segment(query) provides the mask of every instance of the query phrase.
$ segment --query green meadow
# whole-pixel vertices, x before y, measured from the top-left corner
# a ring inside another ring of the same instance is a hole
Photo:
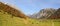
[[[0,26],[60,26],[60,20],[59,19],[57,20],[53,20],[49,19],[45,20],[47,19],[42,20],[38,20],[29,18],[28,20],[28,24],[25,24],[23,20],[25,19],[17,17],[16,17],[9,14],[8,13],[1,10],[0,11]]]

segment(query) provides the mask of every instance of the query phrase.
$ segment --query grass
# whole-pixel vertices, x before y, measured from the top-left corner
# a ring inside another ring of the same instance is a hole
[[[0,11],[1,11],[0,14],[0,26],[60,26],[60,20],[48,20],[50,19],[46,20],[40,20],[32,19],[28,19],[28,24],[25,24],[23,20],[24,20],[24,19],[17,17],[13,16],[12,18],[12,15],[8,14],[8,13],[1,10]]]

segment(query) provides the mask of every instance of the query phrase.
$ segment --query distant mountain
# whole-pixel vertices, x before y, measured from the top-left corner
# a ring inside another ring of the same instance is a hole
[[[32,15],[30,17],[38,19],[43,19],[47,18],[53,14],[53,13],[57,11],[57,9],[51,8],[46,8],[39,11],[39,12]]]

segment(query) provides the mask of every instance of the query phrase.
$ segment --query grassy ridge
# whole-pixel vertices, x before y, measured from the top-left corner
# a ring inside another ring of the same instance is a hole
[[[60,20],[40,20],[32,19],[28,19],[28,24],[25,24],[23,20],[25,20],[18,17],[13,16],[9,14],[8,13],[1,10],[0,11],[0,26],[60,26]]]

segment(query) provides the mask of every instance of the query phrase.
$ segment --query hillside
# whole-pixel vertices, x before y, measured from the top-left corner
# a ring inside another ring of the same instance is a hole
[[[27,16],[23,13],[22,14],[21,10],[19,10],[16,8],[12,7],[9,5],[5,4],[1,2],[0,3],[0,10],[2,10],[9,13],[10,14],[14,16],[26,19],[29,17]]]

